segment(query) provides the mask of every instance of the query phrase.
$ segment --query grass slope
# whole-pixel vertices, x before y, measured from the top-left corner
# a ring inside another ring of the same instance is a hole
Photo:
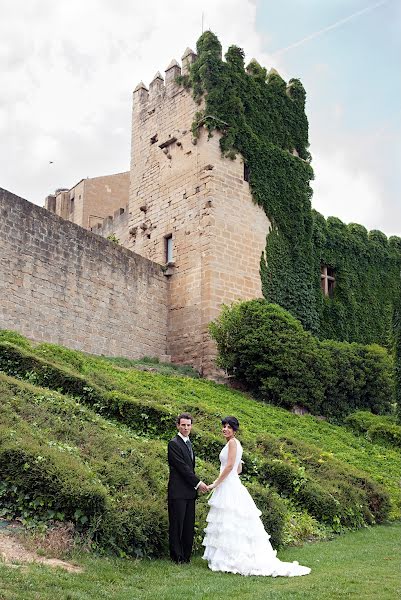
[[[166,550],[166,530],[165,489],[167,477],[166,441],[174,432],[174,416],[185,409],[191,411],[196,418],[193,440],[199,459],[199,474],[208,481],[215,476],[221,441],[219,419],[226,414],[236,414],[242,426],[241,440],[245,450],[245,472],[243,478],[264,514],[265,523],[275,544],[295,542],[384,520],[387,516],[398,518],[401,512],[398,484],[401,462],[400,451],[388,444],[372,443],[365,436],[311,417],[301,417],[259,402],[224,386],[180,375],[171,366],[169,376],[155,372],[164,365],[139,365],[152,371],[138,371],[138,363],[90,356],[48,344],[32,347],[28,341],[14,333],[0,333],[0,414],[0,472],[5,483],[0,492],[3,514],[20,513],[29,520],[35,514],[45,519],[51,516],[73,521],[83,531],[89,527],[92,537],[101,544],[129,554],[163,555]],[[198,503],[197,544],[199,548],[207,506],[204,496]]]

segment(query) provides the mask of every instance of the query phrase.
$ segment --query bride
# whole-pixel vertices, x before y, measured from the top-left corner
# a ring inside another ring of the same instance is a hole
[[[208,487],[213,493],[208,503],[210,507],[203,543],[205,550],[203,557],[211,570],[238,573],[243,575],[284,576],[292,577],[310,574],[310,568],[301,566],[296,562],[291,563],[279,561],[269,541],[270,537],[266,531],[260,518],[261,514],[249,493],[240,481],[242,446],[235,436],[239,426],[238,420],[231,415],[222,420],[222,432],[227,442],[220,454],[220,476]]]

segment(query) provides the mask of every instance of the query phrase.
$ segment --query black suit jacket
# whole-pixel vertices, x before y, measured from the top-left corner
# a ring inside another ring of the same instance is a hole
[[[168,486],[168,499],[192,499],[196,498],[197,494],[195,487],[200,480],[195,474],[194,470],[195,464],[195,454],[192,460],[189,451],[183,439],[177,435],[168,443],[168,461],[170,472]]]

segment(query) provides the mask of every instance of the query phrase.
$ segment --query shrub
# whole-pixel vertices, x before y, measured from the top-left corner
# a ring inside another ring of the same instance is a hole
[[[59,363],[66,364],[79,372],[82,371],[85,361],[85,357],[81,352],[68,349],[58,345],[47,343],[40,343],[35,349],[35,354],[40,356],[46,359],[50,359],[51,363]]]
[[[175,415],[167,408],[162,405],[144,400],[140,401],[132,397],[119,392],[104,392],[97,386],[88,381],[83,377],[72,373],[62,366],[58,366],[20,348],[7,343],[0,343],[0,370],[12,376],[17,376],[37,385],[61,391],[62,393],[70,395],[91,406],[99,413],[115,418],[129,425],[135,423],[135,429],[143,433],[160,430],[160,424],[174,424]]]
[[[335,528],[341,526],[354,528],[362,526],[364,522],[370,523],[381,522],[387,518],[390,506],[388,495],[382,487],[363,473],[335,459],[311,445],[292,438],[278,438],[264,434],[255,440],[260,452],[270,457],[258,463],[258,476],[260,481],[266,480],[274,486],[281,494],[290,498],[301,507],[306,508],[311,515]]]
[[[327,341],[321,342],[303,329],[300,323],[283,309],[264,300],[253,300],[224,307],[221,314],[210,326],[211,335],[217,341],[219,365],[236,378],[245,382],[253,392],[265,401],[289,408],[299,405],[306,407],[310,412],[338,419],[357,408],[371,408],[374,412],[389,412],[394,396],[394,376],[392,363],[386,351],[381,347]]]
[[[29,435],[29,427],[22,425],[16,429],[0,427],[0,472],[3,485],[1,503],[8,516],[30,518],[68,520],[86,528],[94,528],[98,518],[105,513],[107,502],[107,493],[103,486],[95,480],[94,474],[84,465],[70,455],[62,453],[39,442]]]
[[[401,447],[401,426],[396,423],[389,417],[375,415],[367,411],[358,411],[349,415],[348,415],[345,421],[353,430],[359,433],[365,434],[366,438],[370,440],[395,446]]]
[[[285,523],[284,540],[299,540],[333,530],[384,521],[388,511],[388,495],[376,481],[384,481],[393,498],[393,516],[399,516],[397,479],[399,460],[394,451],[370,445],[347,430],[309,416],[302,418],[253,400],[220,385],[115,367],[106,359],[56,348],[53,356],[51,345],[23,348],[4,341],[0,345],[0,368],[19,377],[15,379],[0,373],[0,420],[9,432],[20,431],[23,423],[27,424],[27,442],[54,452],[54,456],[65,455],[64,460],[78,469],[83,477],[102,486],[106,494],[105,511],[91,523],[92,535],[100,545],[122,554],[156,556],[165,555],[167,542],[167,516],[165,502],[165,491],[168,475],[165,440],[175,432],[174,417],[182,410],[189,410],[195,417],[192,440],[197,456],[197,473],[207,483],[216,479],[222,440],[217,434],[220,418],[226,414],[236,413],[243,427],[240,436],[244,446],[244,470],[241,478],[255,496],[256,502],[272,522],[264,521],[277,546],[282,510]],[[202,496],[197,503],[195,550],[201,549],[207,509],[206,497]],[[28,511],[48,498],[44,491],[28,498]],[[17,491],[9,500],[18,506],[24,491]],[[12,483],[7,480],[2,500],[9,494]],[[18,467],[24,479],[24,463],[20,462]],[[353,347],[346,345],[354,354],[346,360],[355,360]],[[358,468],[372,474],[374,481]],[[346,461],[356,465],[358,469],[347,466]],[[86,516],[81,509],[76,518]],[[341,457],[341,461],[334,459],[332,453]],[[299,441],[304,435],[309,443]],[[277,435],[264,433],[266,428]],[[37,388],[39,384],[51,389]]]

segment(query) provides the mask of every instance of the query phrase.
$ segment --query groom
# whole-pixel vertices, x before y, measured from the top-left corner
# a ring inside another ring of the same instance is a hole
[[[178,434],[168,443],[168,462],[169,466],[168,499],[169,531],[169,538],[170,558],[177,563],[189,563],[191,554],[194,534],[195,512],[195,501],[198,490],[202,493],[208,491],[206,484],[200,480],[194,472],[195,462],[195,455],[189,438],[192,427],[192,416],[188,413],[182,413],[177,418],[176,423]]]

